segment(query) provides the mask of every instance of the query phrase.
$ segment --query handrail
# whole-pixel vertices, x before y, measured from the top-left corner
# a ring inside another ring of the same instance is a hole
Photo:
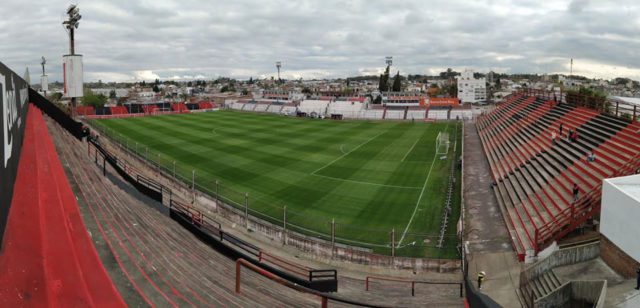
[[[590,191],[557,215],[558,219],[555,224],[551,222],[541,226],[535,230],[536,234],[536,243],[543,244],[553,238],[557,238],[567,232],[565,226],[577,225],[587,220],[596,211],[600,209],[602,181]],[[636,172],[640,165],[640,153],[639,153],[622,165],[609,177],[614,177],[626,175]],[[582,215],[577,218],[576,215]]]
[[[359,306],[372,307],[392,307],[390,306],[386,306],[359,302],[352,300],[344,299],[328,294],[304,287],[300,285],[292,283],[259,267],[244,259],[240,258],[236,260],[236,273],[235,294],[241,294],[241,267],[243,266],[251,270],[256,273],[265,277],[282,285],[303,293],[315,295],[321,297],[321,307],[325,308],[328,307],[328,301],[331,300],[342,303]]]
[[[424,281],[415,280],[407,279],[390,277],[370,276],[365,277],[365,291],[369,291],[369,281],[374,279],[379,280],[385,281],[402,282],[411,283],[412,292],[411,296],[415,296],[415,284],[425,284],[446,285],[459,285],[460,293],[460,297],[463,297],[463,284],[460,282],[446,282]]]

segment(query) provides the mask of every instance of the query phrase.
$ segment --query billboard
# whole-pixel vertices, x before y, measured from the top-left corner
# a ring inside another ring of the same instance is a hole
[[[0,149],[0,240],[3,235],[13,194],[14,183],[16,178],[26,120],[29,89],[27,83],[20,77],[0,62],[0,110],[3,114],[0,118],[0,126],[2,131],[0,135],[0,142],[2,146]]]
[[[82,55],[64,55],[63,58],[63,66],[64,88],[64,96],[70,98],[83,96],[83,72]]]
[[[640,246],[638,243],[638,235],[640,235],[640,224],[638,224],[638,217],[640,217],[640,175],[629,176],[609,179],[605,179],[603,183],[602,194],[602,203],[600,226],[600,232],[610,240],[614,244],[637,262],[640,262]]]

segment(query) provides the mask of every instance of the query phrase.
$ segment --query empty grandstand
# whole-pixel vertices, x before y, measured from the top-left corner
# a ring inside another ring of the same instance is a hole
[[[479,119],[478,128],[495,180],[494,189],[512,238],[515,249],[523,262],[527,256],[532,258],[552,241],[557,240],[588,220],[598,213],[602,179],[635,171],[638,167],[634,161],[640,150],[640,137],[636,133],[640,127],[637,122],[631,123],[609,114],[568,103],[560,98],[556,103],[548,93],[537,95],[531,92],[523,92],[511,96],[496,110]],[[593,152],[597,159],[591,161],[588,157]]]

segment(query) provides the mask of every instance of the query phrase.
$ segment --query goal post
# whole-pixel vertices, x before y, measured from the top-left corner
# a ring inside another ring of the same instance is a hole
[[[444,155],[448,153],[449,147],[450,146],[449,133],[447,132],[439,132],[439,133],[436,139],[436,154],[442,154]]]

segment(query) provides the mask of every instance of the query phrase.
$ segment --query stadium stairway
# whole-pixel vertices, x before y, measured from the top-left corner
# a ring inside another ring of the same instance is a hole
[[[86,230],[76,201],[57,154],[40,110],[30,104],[14,194],[5,235],[3,249],[0,255],[0,307],[82,307],[95,306],[124,307],[125,303],[105,270]]]
[[[547,229],[559,220],[559,216],[565,216],[573,201],[572,186],[577,183],[582,196],[597,188],[603,178],[609,177],[640,150],[640,139],[637,134],[631,133],[636,125],[588,109],[550,102],[537,98],[514,95],[492,112],[481,118],[478,123],[479,134],[495,180],[494,189],[516,249],[522,261],[525,255],[534,256],[542,247],[538,245],[547,239],[538,239],[540,227]],[[559,135],[554,145],[550,136],[552,130],[558,132],[560,123],[564,124],[563,135],[570,129],[577,130],[579,136],[577,141],[573,142]],[[594,152],[597,158],[595,162],[588,162],[586,158],[590,152]]]

